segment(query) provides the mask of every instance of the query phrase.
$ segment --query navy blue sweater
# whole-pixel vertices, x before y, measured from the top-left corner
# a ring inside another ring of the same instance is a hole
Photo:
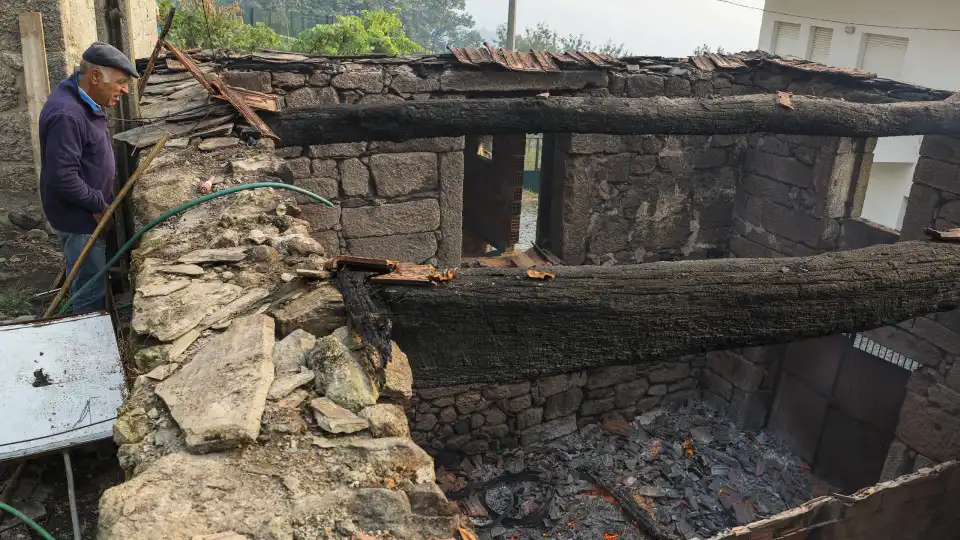
[[[96,224],[93,213],[102,213],[112,199],[115,179],[115,162],[106,116],[102,109],[96,111],[82,99],[77,83],[77,73],[60,83],[49,97],[40,114],[39,129],[42,161],[40,181],[40,194],[44,212],[52,227],[63,232],[90,234],[94,231]]]

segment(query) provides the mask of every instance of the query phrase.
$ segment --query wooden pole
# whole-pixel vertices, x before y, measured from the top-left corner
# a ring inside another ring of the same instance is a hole
[[[584,133],[618,135],[662,134],[667,135],[721,135],[759,133],[852,137],[927,135],[960,136],[960,100],[867,104],[834,99],[793,96],[791,109],[781,104],[776,93],[709,99],[685,98],[578,98],[556,97],[414,101],[385,105],[340,105],[286,110],[266,120],[286,147],[364,141],[396,141],[417,138],[444,137],[478,134],[488,135],[534,133]]]
[[[39,134],[39,120],[40,114],[50,92],[50,86],[46,52],[45,47],[42,15],[37,12],[26,12],[19,15],[24,79],[27,98],[28,112],[31,124],[31,139],[33,148],[35,172],[38,194],[42,159]]]
[[[177,8],[172,6],[166,17],[165,21],[154,48],[148,61],[145,71],[138,82],[138,97],[142,99],[144,93],[158,57],[163,48],[163,43],[172,26],[173,20]]]
[[[169,135],[165,134],[141,163],[137,169],[120,191],[111,205],[106,209],[89,240],[83,248],[55,298],[48,307],[42,318],[47,318],[53,315],[59,307],[87,255],[95,242],[99,237],[111,218],[126,196],[131,190],[169,139]]]

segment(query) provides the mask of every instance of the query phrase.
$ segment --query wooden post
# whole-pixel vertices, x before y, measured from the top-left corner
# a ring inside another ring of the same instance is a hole
[[[41,166],[41,154],[39,134],[39,120],[40,114],[50,92],[50,86],[42,20],[40,12],[27,12],[19,14],[24,78],[28,108],[31,125],[31,138],[33,147],[35,171],[39,197],[39,182]]]

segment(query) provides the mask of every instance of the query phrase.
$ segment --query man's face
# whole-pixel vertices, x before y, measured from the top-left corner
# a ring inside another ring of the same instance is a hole
[[[117,106],[122,95],[128,93],[129,89],[129,76],[122,71],[107,67],[96,67],[91,70],[91,75],[90,84],[91,90],[90,97],[98,104],[106,108],[112,108]]]

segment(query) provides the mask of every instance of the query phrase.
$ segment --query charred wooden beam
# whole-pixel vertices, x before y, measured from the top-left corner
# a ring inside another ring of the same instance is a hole
[[[386,316],[392,320],[392,337],[413,361],[417,383],[422,387],[485,382],[500,382],[572,372],[609,365],[649,362],[700,352],[774,344],[880,327],[925,314],[953,309],[960,305],[960,245],[930,242],[907,242],[802,258],[704,260],[607,267],[587,266],[550,268],[557,278],[547,281],[528,278],[524,269],[462,269],[456,278],[437,287],[382,286],[376,291]]]
[[[871,137],[932,134],[960,136],[960,102],[954,100],[884,104],[864,104],[835,99],[792,96],[787,107],[775,93],[710,99],[626,98],[536,98],[414,101],[387,105],[360,105],[289,109],[266,120],[286,146],[381,140],[395,141],[416,138],[458,136],[467,134],[556,133],[589,133],[619,135],[664,134],[689,135],[765,133],[828,136]]]

